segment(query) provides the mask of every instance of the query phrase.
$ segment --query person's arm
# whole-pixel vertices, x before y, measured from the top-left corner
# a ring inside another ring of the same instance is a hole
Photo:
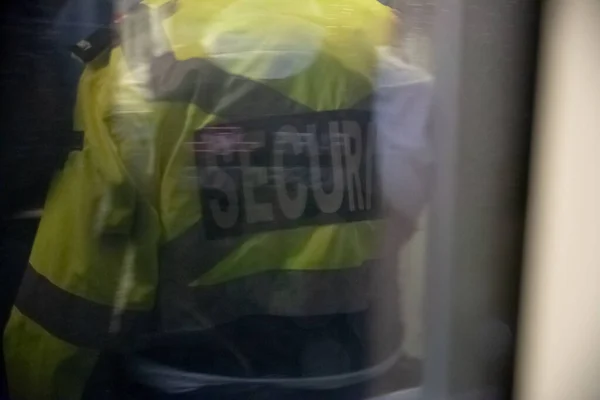
[[[433,160],[428,125],[432,96],[433,81],[430,75],[421,70],[406,64],[387,49],[381,49],[378,76],[378,84],[374,107],[375,119],[378,130],[378,144],[377,155],[383,191],[384,200],[393,217],[400,220],[411,231],[428,198]]]

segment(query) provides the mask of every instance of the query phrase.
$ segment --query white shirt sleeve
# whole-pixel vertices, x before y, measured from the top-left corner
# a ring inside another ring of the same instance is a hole
[[[433,163],[431,143],[428,130],[428,123],[432,98],[433,78],[420,69],[407,65],[387,48],[381,48],[379,52],[378,82],[374,102],[374,116],[378,132],[378,147],[376,157],[378,161],[384,197],[387,203],[404,217],[412,221],[416,220],[428,197],[430,172]]]

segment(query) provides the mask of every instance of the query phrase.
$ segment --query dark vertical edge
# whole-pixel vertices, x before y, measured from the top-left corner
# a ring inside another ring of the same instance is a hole
[[[523,61],[524,69],[529,85],[524,88],[524,105],[530,110],[523,122],[522,131],[522,145],[524,157],[520,161],[518,168],[522,173],[517,185],[518,195],[516,199],[516,207],[521,213],[521,221],[519,241],[520,244],[516,250],[520,264],[513,276],[514,285],[509,293],[509,307],[512,311],[509,320],[514,332],[520,332],[517,325],[520,316],[521,290],[524,272],[526,228],[530,193],[532,149],[535,144],[534,136],[539,74],[539,62],[541,39],[541,24],[546,2],[545,0],[531,0],[530,9],[530,25],[526,31],[528,39]],[[516,357],[519,345],[518,338],[515,333],[515,340],[509,362],[509,371],[506,376],[504,397],[508,399],[513,397],[517,366]]]

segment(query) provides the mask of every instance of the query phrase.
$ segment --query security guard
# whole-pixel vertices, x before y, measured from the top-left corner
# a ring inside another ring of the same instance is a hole
[[[107,353],[118,353],[128,381],[151,389],[144,397],[197,393],[198,398],[251,398],[258,393],[296,394],[302,399],[325,393],[331,398],[363,398],[364,393],[349,389],[376,378],[392,367],[400,355],[401,333],[397,296],[396,257],[399,246],[408,239],[425,195],[425,172],[429,165],[423,133],[430,80],[384,53],[394,21],[392,11],[373,0],[314,0],[299,2],[272,0],[147,0],[124,12],[117,25],[120,43],[88,63],[80,81],[75,121],[85,134],[84,150],[72,154],[50,191],[27,270],[5,334],[4,342],[10,389],[14,399],[81,399],[105,383],[99,371]]]

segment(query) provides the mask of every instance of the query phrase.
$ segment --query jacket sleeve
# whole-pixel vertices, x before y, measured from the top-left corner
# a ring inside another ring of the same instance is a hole
[[[16,400],[60,399],[75,400],[81,399],[91,377],[98,373],[96,360],[108,349],[147,330],[151,320],[158,274],[157,247],[161,229],[154,198],[154,183],[160,179],[155,172],[152,112],[135,101],[135,93],[126,85],[120,86],[118,50],[114,50],[109,60],[99,60],[99,65],[88,65],[82,77],[79,88],[77,120],[85,134],[84,150],[71,154],[64,168],[56,178],[48,195],[26,272],[4,336],[5,359],[11,397]]]
[[[384,197],[387,205],[403,219],[412,224],[416,221],[428,198],[433,164],[431,142],[428,130],[428,125],[432,96],[433,80],[428,74],[403,62],[387,49],[380,49],[380,59],[377,90],[375,100],[375,119],[378,130],[378,145],[377,152]]]

